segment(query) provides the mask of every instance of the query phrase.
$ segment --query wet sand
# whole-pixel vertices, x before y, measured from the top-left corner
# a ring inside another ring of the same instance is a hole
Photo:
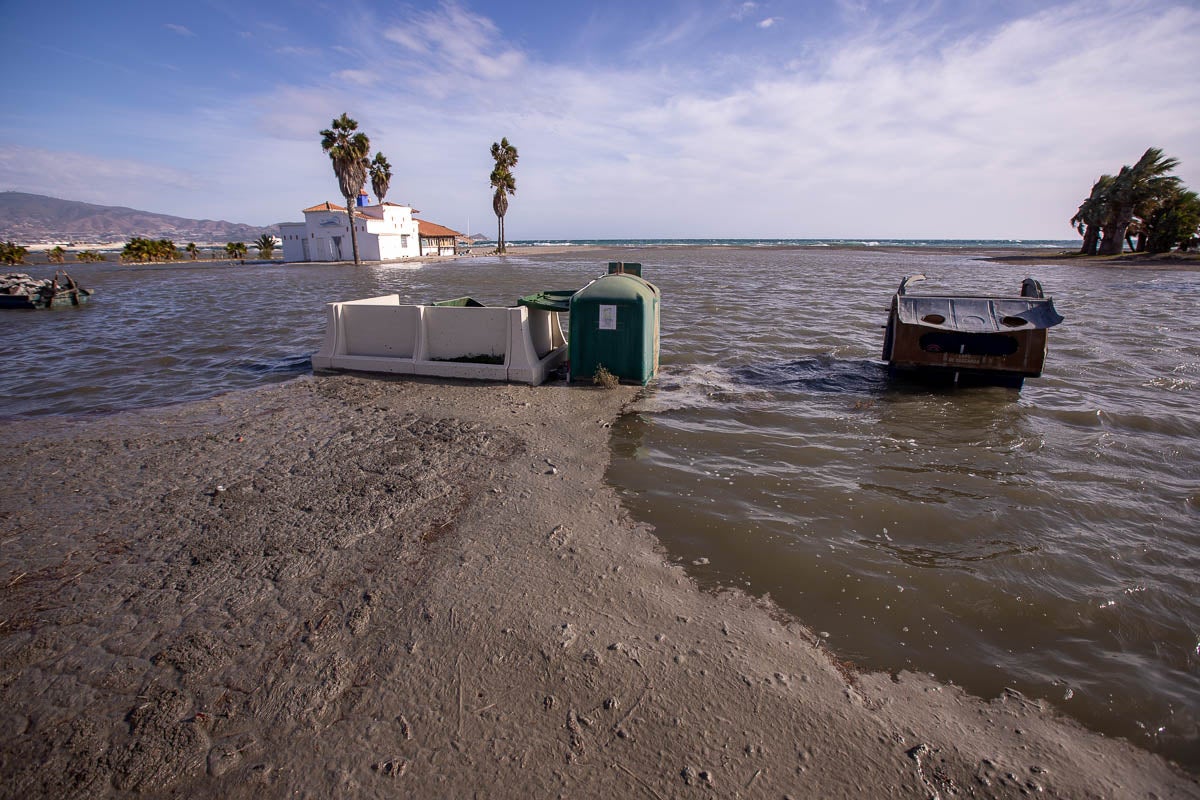
[[[989,261],[1026,265],[1062,263],[1095,268],[1107,268],[1140,271],[1200,271],[1200,254],[1172,252],[1155,254],[1145,253],[1126,253],[1116,256],[1081,256],[1076,252],[1048,251],[1014,254],[1010,252],[995,251],[983,253]]]
[[[637,389],[480,384],[330,375],[173,407],[93,417],[7,422],[0,500],[0,793],[5,797],[185,796],[190,797],[948,797],[1197,797],[1197,781],[1155,755],[1085,731],[1044,705],[1012,693],[985,702],[919,674],[859,674],[824,650],[819,637],[769,604],[735,592],[708,595],[664,557],[651,531],[632,522],[603,480],[610,425]]]

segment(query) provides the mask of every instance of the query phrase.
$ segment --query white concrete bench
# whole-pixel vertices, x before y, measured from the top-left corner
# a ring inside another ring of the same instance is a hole
[[[470,306],[402,305],[398,294],[327,304],[327,328],[321,348],[312,357],[313,369],[334,369],[518,382],[538,384],[567,357],[566,341],[556,312],[519,306],[510,308]]]

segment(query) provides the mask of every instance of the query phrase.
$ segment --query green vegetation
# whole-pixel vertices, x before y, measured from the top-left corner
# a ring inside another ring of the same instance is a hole
[[[271,259],[274,251],[277,245],[275,237],[269,234],[264,233],[251,244],[257,248],[260,257],[266,259]]]
[[[193,242],[191,242],[186,245],[185,250],[190,256],[193,261],[197,260],[199,252],[199,247]]]
[[[1169,174],[1179,163],[1177,159],[1165,157],[1160,148],[1147,148],[1135,165],[1122,167],[1116,175],[1101,175],[1093,185],[1090,194],[1081,204],[1070,222],[1083,237],[1080,255],[1120,255],[1126,242],[1134,252],[1165,253],[1177,247],[1185,251],[1195,245],[1200,234],[1200,199],[1195,192],[1186,189],[1179,178]]]
[[[64,264],[66,252],[62,246],[56,246],[47,251],[47,256],[50,263]]]
[[[83,250],[76,254],[76,260],[81,263],[101,262],[106,261],[106,257],[101,253],[89,250]]]
[[[508,209],[508,196],[514,194],[516,190],[515,178],[512,173],[519,157],[517,149],[508,142],[506,137],[491,145],[491,154],[495,164],[490,176],[490,186],[495,189],[493,197],[493,207],[498,219],[497,253],[506,253],[504,223],[504,218]]]
[[[7,265],[16,265],[25,263],[25,259],[28,255],[28,251],[26,247],[17,245],[10,241],[0,243],[0,261]]]
[[[242,242],[231,242],[226,244],[225,249],[226,255],[232,259],[244,259],[248,249],[246,244]]]
[[[1139,231],[1139,250],[1144,240],[1146,251],[1153,253],[1169,252],[1177,244],[1182,251],[1187,251],[1197,243],[1196,239],[1200,226],[1200,198],[1195,191],[1179,188],[1148,214],[1144,231]]]
[[[369,167],[371,185],[379,204],[382,204],[388,191],[392,174],[388,160],[381,152],[377,152]]]
[[[172,261],[179,258],[179,253],[173,241],[166,239],[153,240],[134,236],[124,247],[120,257],[123,262],[137,262],[141,263],[150,262]]]
[[[351,236],[354,262],[357,266],[360,262],[354,219],[355,202],[366,183],[370,165],[368,158],[371,143],[365,133],[356,133],[359,124],[345,113],[333,120],[330,128],[321,131],[323,151],[329,155],[341,191],[346,201],[346,208]]]

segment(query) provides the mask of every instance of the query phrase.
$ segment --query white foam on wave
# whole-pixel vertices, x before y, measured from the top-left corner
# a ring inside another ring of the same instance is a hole
[[[698,365],[679,372],[669,368],[661,369],[656,380],[632,407],[633,411],[641,413],[653,413],[711,407],[714,403],[714,395],[736,392],[739,388],[728,369],[714,365]]]
[[[381,271],[404,270],[417,270],[422,268],[426,265],[422,262],[391,262],[387,263],[382,263],[370,266],[371,269]]]

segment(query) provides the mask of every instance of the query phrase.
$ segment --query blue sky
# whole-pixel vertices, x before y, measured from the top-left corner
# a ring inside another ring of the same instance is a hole
[[[1072,238],[1067,221],[1099,173],[1115,171],[1155,145],[1183,162],[1176,174],[1200,190],[1200,7],[1195,2],[1086,0],[1082,2],[845,0],[835,2],[620,0],[609,2],[242,2],[235,0],[37,4],[0,0],[6,112],[0,120],[0,188],[186,216],[261,224],[300,219],[303,206],[342,198],[317,133],[344,110],[356,119],[395,171],[387,200],[415,205],[424,217],[460,230],[492,232],[489,145],[504,135],[521,151],[506,229],[510,238],[743,237]]]

